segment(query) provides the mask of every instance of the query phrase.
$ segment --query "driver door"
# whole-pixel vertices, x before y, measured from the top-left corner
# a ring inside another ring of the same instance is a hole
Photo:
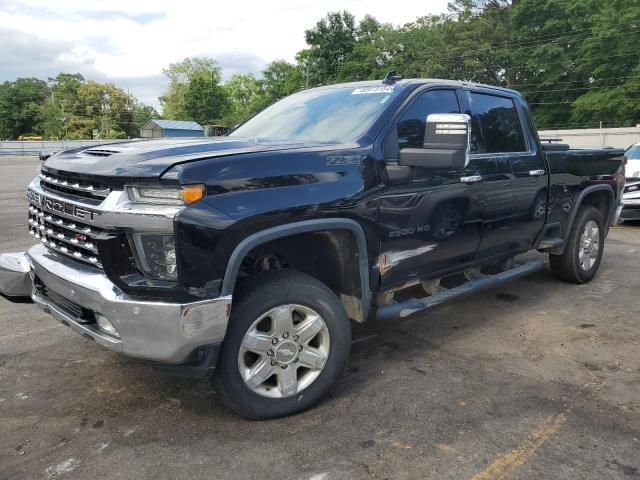
[[[405,181],[394,180],[391,170],[397,167],[399,149],[405,148],[422,148],[427,115],[438,113],[461,113],[457,92],[453,89],[430,89],[417,94],[403,109],[383,146],[385,160],[380,177],[381,189],[379,198],[381,249],[379,265],[383,289],[404,283],[411,278],[425,276],[444,270],[457,267],[472,260],[480,242],[482,222],[480,204],[481,184],[469,182],[470,178],[478,174],[471,165],[456,170],[412,167],[413,173],[412,178]]]

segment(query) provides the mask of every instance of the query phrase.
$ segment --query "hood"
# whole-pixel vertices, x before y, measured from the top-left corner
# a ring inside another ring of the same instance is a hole
[[[209,138],[141,140],[87,147],[63,151],[47,159],[42,169],[55,175],[66,172],[79,174],[84,177],[118,177],[118,181],[132,178],[141,179],[150,179],[157,178],[169,168],[177,164],[197,160],[240,154],[307,148],[315,144],[293,142],[284,140],[252,139],[236,137],[214,137]]]

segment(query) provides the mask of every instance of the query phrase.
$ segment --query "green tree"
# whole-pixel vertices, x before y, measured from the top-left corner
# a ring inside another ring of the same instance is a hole
[[[64,73],[60,73],[54,78],[48,78],[52,93],[48,103],[43,106],[42,116],[42,120],[46,127],[45,135],[56,138],[67,138],[68,131],[76,129],[78,124],[87,124],[86,120],[78,118],[82,113],[82,106],[79,99],[78,92],[81,85],[85,82],[85,78],[79,73],[72,74]],[[91,138],[89,137],[79,137],[82,138]]]
[[[547,0],[542,4],[534,0],[521,0],[514,10],[514,37],[522,53],[522,79],[517,86],[531,103],[539,128],[560,128],[564,126],[595,127],[602,121],[605,126],[635,125],[640,117],[640,108],[637,107],[640,53],[636,46],[640,32],[640,9],[637,1],[615,0],[608,2],[599,2],[595,0]]]
[[[23,134],[37,134],[41,133],[39,121],[40,108],[50,94],[49,87],[45,81],[34,78],[20,78],[12,82],[6,81],[0,85],[0,138],[14,139]]]
[[[76,120],[73,131],[68,135],[79,138],[86,138],[91,136],[93,129],[98,130],[99,138],[127,138],[126,132],[132,120],[132,98],[123,90],[110,83],[102,84],[91,80],[79,85],[77,92],[80,107],[79,111],[75,112]]]
[[[45,139],[61,139],[65,138],[66,130],[66,118],[64,112],[58,103],[55,102],[54,98],[51,97],[40,107],[39,120],[40,129]]]
[[[305,39],[309,49],[305,55],[306,63],[305,67],[308,71],[310,85],[316,85],[333,82],[340,78],[341,65],[345,62],[349,53],[351,53],[357,42],[357,32],[354,15],[346,11],[341,12],[330,12],[312,28],[305,31]]]
[[[213,124],[218,122],[229,110],[229,101],[226,90],[218,82],[219,78],[212,72],[209,74],[199,74],[190,79],[186,87],[184,94],[184,103],[185,119],[194,120],[201,124]]]
[[[571,105],[571,122],[579,124],[596,126],[602,121],[604,125],[619,126],[635,126],[640,118],[640,50],[638,46],[640,31],[640,4],[636,1],[611,0],[607,2],[585,2],[595,13],[591,15],[589,35],[586,35],[577,48],[576,63],[576,73],[585,80],[583,90],[578,90],[581,94]]]
[[[588,75],[584,76],[576,68],[579,46],[589,29],[593,10],[587,6],[584,0],[546,0],[543,5],[534,0],[521,0],[514,11],[514,43],[520,53],[519,76],[513,87],[522,92],[531,104],[538,126],[542,128],[551,127],[559,128],[570,123],[571,105],[585,90],[580,90],[588,83]]]
[[[261,109],[266,103],[266,97],[264,92],[262,83],[252,74],[236,74],[227,81],[224,86],[229,102],[229,108],[226,115],[223,119],[223,123],[227,126],[234,126],[244,121]]]
[[[151,119],[160,117],[159,113],[155,109],[154,107],[145,104],[134,99],[131,114],[131,122],[129,125],[128,136],[132,137],[136,137],[140,136],[140,131],[143,125],[147,123]]]
[[[196,78],[201,77],[201,79],[197,82],[203,86],[207,78],[214,84],[219,84],[221,77],[221,71],[216,61],[210,58],[202,57],[186,58],[180,62],[171,64],[163,72],[170,80],[168,91],[164,95],[160,97],[160,101],[163,108],[163,116],[166,118],[179,119],[193,119],[189,114],[186,108],[186,96],[189,85]],[[195,100],[194,96],[195,92],[192,90],[191,94],[192,109]]]
[[[336,80],[343,82],[382,78],[386,74],[385,67],[385,60],[382,52],[384,48],[386,36],[392,27],[389,25],[383,25],[370,15],[366,15],[358,24],[355,33],[356,42],[351,50],[345,55],[344,59],[339,66],[339,72]]]
[[[263,107],[304,88],[305,82],[305,78],[301,69],[297,66],[282,60],[276,60],[269,64],[262,72],[262,83],[265,96]]]

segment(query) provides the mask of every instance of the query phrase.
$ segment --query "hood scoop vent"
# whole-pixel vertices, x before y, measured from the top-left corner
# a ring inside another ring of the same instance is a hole
[[[82,152],[86,155],[98,157],[106,157],[120,152],[116,150],[104,149],[92,148],[94,149],[89,149]]]

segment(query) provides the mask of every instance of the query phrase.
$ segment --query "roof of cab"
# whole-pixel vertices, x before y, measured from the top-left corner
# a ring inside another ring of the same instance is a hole
[[[471,88],[481,88],[490,89],[513,95],[522,96],[519,92],[515,90],[503,87],[466,81],[453,80],[445,79],[423,78],[400,79],[393,82],[385,83],[381,80],[371,80],[325,85],[316,88],[320,89],[366,87],[372,87],[386,85],[397,85],[403,87],[407,87],[428,84],[436,84],[454,87]]]

